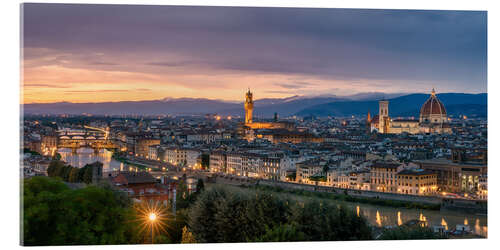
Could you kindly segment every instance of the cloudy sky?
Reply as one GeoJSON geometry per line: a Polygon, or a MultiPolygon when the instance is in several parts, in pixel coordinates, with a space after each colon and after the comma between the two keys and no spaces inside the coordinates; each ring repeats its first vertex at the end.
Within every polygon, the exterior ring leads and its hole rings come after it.
{"type": "Polygon", "coordinates": [[[180,97],[240,100],[249,86],[252,90],[256,99],[297,95],[347,95],[365,92],[407,93],[414,92],[429,92],[434,87],[439,92],[465,92],[470,93],[487,92],[487,12],[467,11],[424,11],[280,8],[183,7],[165,6],[24,4],[22,8],[23,22],[23,103],[46,102],[91,102],[162,99],[168,97],[180,97]]]}

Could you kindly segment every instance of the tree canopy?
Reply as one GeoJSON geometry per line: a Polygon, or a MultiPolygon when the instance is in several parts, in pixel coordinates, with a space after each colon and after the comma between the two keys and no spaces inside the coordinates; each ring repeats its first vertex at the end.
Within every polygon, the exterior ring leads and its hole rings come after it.
{"type": "Polygon", "coordinates": [[[328,203],[323,203],[315,198],[304,202],[291,199],[286,196],[263,191],[247,190],[242,191],[226,187],[218,186],[207,190],[200,195],[190,209],[188,215],[188,225],[197,242],[235,242],[258,241],[289,241],[293,238],[309,241],[314,240],[360,240],[371,239],[371,229],[364,217],[358,217],[353,211],[328,203]]]}
{"type": "Polygon", "coordinates": [[[23,241],[25,245],[75,245],[98,244],[120,244],[131,243],[127,240],[132,233],[126,225],[129,220],[129,201],[110,189],[91,186],[82,189],[72,190],[59,180],[45,177],[33,177],[24,181],[23,212],[23,241]]]}

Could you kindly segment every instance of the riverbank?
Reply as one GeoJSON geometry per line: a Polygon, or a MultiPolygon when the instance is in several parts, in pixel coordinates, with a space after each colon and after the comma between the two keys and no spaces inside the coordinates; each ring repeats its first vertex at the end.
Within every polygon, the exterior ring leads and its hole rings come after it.
{"type": "Polygon", "coordinates": [[[140,169],[145,170],[151,167],[145,165],[135,162],[131,161],[125,157],[124,157],[119,154],[115,152],[113,152],[112,156],[112,160],[113,159],[119,162],[126,164],[130,166],[136,167],[140,169]]]}
{"type": "Polygon", "coordinates": [[[316,186],[302,184],[278,182],[275,181],[259,180],[248,178],[221,176],[216,176],[215,181],[216,183],[225,184],[258,189],[292,194],[329,199],[340,201],[369,204],[380,206],[384,206],[396,208],[421,209],[434,210],[440,210],[441,204],[440,199],[432,199],[432,197],[417,197],[426,200],[420,200],[414,201],[409,199],[413,197],[402,197],[406,199],[401,199],[401,197],[393,197],[394,195],[383,193],[376,193],[368,195],[359,194],[354,192],[360,192],[357,190],[344,190],[325,187],[320,188],[316,186]]]}
{"type": "Polygon", "coordinates": [[[291,194],[304,196],[311,197],[315,197],[325,199],[329,199],[338,201],[342,201],[359,203],[398,208],[417,209],[440,210],[440,204],[426,204],[415,202],[400,201],[383,199],[378,198],[364,197],[354,197],[346,194],[338,193],[331,193],[312,191],[303,190],[297,189],[288,189],[280,187],[275,187],[266,185],[262,185],[256,184],[257,185],[246,186],[246,187],[260,190],[264,190],[276,192],[282,192],[291,194]]]}

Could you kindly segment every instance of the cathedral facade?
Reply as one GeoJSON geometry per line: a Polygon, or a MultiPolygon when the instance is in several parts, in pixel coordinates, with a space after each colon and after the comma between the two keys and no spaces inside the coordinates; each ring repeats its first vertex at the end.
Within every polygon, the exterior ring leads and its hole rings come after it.
{"type": "Polygon", "coordinates": [[[452,133],[451,129],[444,105],[442,103],[437,97],[434,89],[433,89],[430,96],[425,103],[421,107],[419,119],[391,119],[389,115],[389,100],[383,100],[379,101],[379,114],[371,118],[369,113],[367,120],[371,132],[375,131],[379,133],[392,134],[408,133],[412,134],[423,133],[452,133]]]}

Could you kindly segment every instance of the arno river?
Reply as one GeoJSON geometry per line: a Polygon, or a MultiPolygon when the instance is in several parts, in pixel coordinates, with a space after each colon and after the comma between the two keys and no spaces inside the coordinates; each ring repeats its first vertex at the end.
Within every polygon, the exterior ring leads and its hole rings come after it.
{"type": "MultiPolygon", "coordinates": [[[[449,230],[454,229],[457,224],[466,224],[470,226],[471,230],[475,233],[483,236],[487,236],[487,217],[482,215],[465,215],[459,212],[411,209],[396,208],[381,206],[376,206],[368,204],[361,204],[346,202],[341,203],[352,209],[358,214],[366,217],[371,224],[378,226],[392,226],[399,225],[411,220],[418,219],[427,221],[431,226],[436,225],[442,225],[449,230]]],[[[129,167],[125,164],[112,159],[112,152],[106,150],[102,150],[96,155],[91,148],[80,148],[75,155],[71,151],[71,149],[59,149],[58,151],[61,155],[64,161],[73,166],[83,167],[86,164],[98,161],[103,162],[103,171],[124,170],[129,167]]]]}
{"type": "Polygon", "coordinates": [[[103,171],[105,172],[117,170],[126,170],[128,165],[115,160],[112,157],[112,152],[105,149],[101,149],[98,154],[95,154],[93,149],[87,148],[82,148],[78,149],[76,154],[72,153],[72,150],[67,148],[62,148],[57,150],[61,156],[61,159],[70,165],[76,167],[82,167],[87,164],[92,163],[96,161],[100,161],[103,165],[103,171]]]}
{"type": "Polygon", "coordinates": [[[463,213],[452,211],[442,211],[430,210],[412,209],[396,208],[366,204],[346,203],[346,205],[354,210],[359,214],[367,218],[370,223],[377,226],[387,226],[400,225],[411,220],[417,219],[427,221],[431,226],[438,225],[443,225],[446,229],[453,230],[457,224],[467,224],[474,233],[484,236],[487,236],[487,216],[470,214],[464,215],[463,213]]]}

